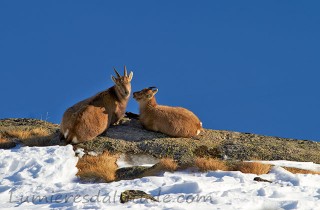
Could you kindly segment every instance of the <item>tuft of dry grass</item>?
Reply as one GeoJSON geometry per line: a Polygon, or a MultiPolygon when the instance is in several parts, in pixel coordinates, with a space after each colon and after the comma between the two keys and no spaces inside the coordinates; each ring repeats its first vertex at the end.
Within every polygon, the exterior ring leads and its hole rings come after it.
{"type": "Polygon", "coordinates": [[[51,135],[45,136],[33,137],[26,139],[21,140],[21,142],[23,145],[32,147],[33,146],[48,146],[57,145],[60,143],[56,141],[54,141],[54,138],[57,137],[53,134],[51,135]]]}
{"type": "Polygon", "coordinates": [[[283,167],[284,169],[292,173],[297,174],[315,174],[320,175],[320,172],[316,171],[309,170],[296,168],[292,167],[283,167]]]}
{"type": "Polygon", "coordinates": [[[22,128],[9,129],[5,130],[3,135],[7,136],[11,138],[17,138],[21,140],[30,139],[30,138],[39,137],[49,136],[49,131],[45,128],[41,127],[33,128],[26,127],[22,127],[22,128]]]}
{"type": "Polygon", "coordinates": [[[163,170],[172,172],[177,170],[178,166],[177,162],[174,159],[170,158],[162,158],[159,162],[158,164],[160,168],[164,169],[163,170]]]}
{"type": "Polygon", "coordinates": [[[195,161],[195,167],[197,167],[200,171],[221,170],[226,171],[228,170],[228,166],[226,165],[225,161],[219,160],[220,159],[206,158],[196,158],[195,161]]]}
{"type": "Polygon", "coordinates": [[[159,162],[149,169],[144,172],[141,176],[141,177],[150,176],[156,176],[163,172],[168,171],[172,172],[177,170],[178,169],[178,165],[176,161],[174,159],[170,158],[162,158],[159,162]]]}
{"type": "Polygon", "coordinates": [[[22,126],[24,127],[14,127],[10,128],[10,127],[3,130],[1,130],[2,136],[3,136],[10,139],[17,139],[23,144],[26,146],[47,146],[51,145],[51,141],[54,137],[54,135],[50,133],[48,129],[41,127],[28,127],[22,126]]]}
{"type": "Polygon", "coordinates": [[[118,157],[118,155],[110,154],[109,152],[105,152],[102,154],[97,156],[93,156],[87,155],[79,159],[78,163],[77,164],[78,171],[77,176],[79,176],[81,180],[90,181],[99,181],[110,182],[115,180],[116,178],[116,171],[118,167],[116,163],[116,161],[118,157]]]}
{"type": "Polygon", "coordinates": [[[234,165],[234,169],[232,170],[241,171],[243,173],[250,173],[259,175],[263,174],[267,174],[270,170],[271,169],[271,165],[269,164],[265,164],[258,162],[239,162],[234,165]]]}
{"type": "Polygon", "coordinates": [[[8,139],[3,137],[0,135],[0,149],[8,149],[16,146],[16,144],[12,141],[8,139]]]}

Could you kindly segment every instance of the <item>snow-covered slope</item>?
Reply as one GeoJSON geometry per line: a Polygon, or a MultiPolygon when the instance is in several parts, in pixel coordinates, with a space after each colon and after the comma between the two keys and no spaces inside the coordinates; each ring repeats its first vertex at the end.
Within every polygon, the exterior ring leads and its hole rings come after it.
{"type": "Polygon", "coordinates": [[[320,166],[316,164],[285,161],[271,162],[276,165],[269,174],[260,176],[275,183],[254,182],[253,178],[257,175],[251,174],[244,174],[240,172],[231,172],[215,171],[204,173],[186,171],[171,173],[165,173],[160,177],[145,177],[140,179],[121,181],[110,183],[81,183],[76,177],[77,170],[76,166],[77,160],[71,146],[55,146],[51,147],[24,147],[7,150],[0,150],[0,209],[9,209],[15,207],[22,209],[54,208],[63,209],[80,209],[84,208],[93,209],[145,209],[209,209],[320,209],[320,175],[294,175],[279,166],[294,166],[309,169],[319,170],[320,166]],[[142,190],[155,196],[161,202],[138,200],[124,204],[120,204],[119,197],[121,192],[130,189],[142,190]]]}

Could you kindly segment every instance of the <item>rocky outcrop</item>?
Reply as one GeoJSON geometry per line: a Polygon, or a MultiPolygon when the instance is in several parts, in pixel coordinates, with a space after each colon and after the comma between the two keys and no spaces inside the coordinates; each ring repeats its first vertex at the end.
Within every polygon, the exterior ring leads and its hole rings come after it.
{"type": "MultiPolygon", "coordinates": [[[[153,132],[143,129],[138,120],[134,119],[124,118],[120,124],[112,126],[103,134],[96,138],[92,141],[79,144],[74,146],[76,148],[82,148],[86,151],[93,151],[100,153],[106,150],[117,153],[144,154],[148,154],[158,158],[167,157],[171,157],[178,161],[181,165],[187,164],[193,161],[195,157],[208,157],[229,159],[244,160],[260,159],[261,160],[280,160],[303,161],[320,163],[320,143],[306,140],[300,140],[267,136],[229,131],[205,129],[197,138],[172,138],[160,133],[153,132]]],[[[46,127],[53,134],[58,135],[58,125],[39,120],[31,119],[5,119],[0,121],[0,133],[4,131],[9,127],[30,126],[39,126],[46,127]]],[[[51,144],[60,144],[55,139],[51,144]]]]}
{"type": "Polygon", "coordinates": [[[120,203],[125,203],[134,200],[140,199],[141,203],[142,202],[146,200],[150,200],[155,202],[159,202],[158,200],[153,197],[153,196],[148,194],[143,191],[139,190],[127,190],[123,192],[122,192],[120,196],[120,203]]]}

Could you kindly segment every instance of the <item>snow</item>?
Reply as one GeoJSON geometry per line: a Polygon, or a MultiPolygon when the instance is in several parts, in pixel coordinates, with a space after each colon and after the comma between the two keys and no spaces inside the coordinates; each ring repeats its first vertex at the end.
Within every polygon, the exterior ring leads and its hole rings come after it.
{"type": "Polygon", "coordinates": [[[270,164],[278,166],[294,167],[302,169],[317,171],[319,171],[320,173],[320,166],[319,164],[315,164],[312,162],[300,162],[290,161],[282,160],[279,160],[275,161],[260,161],[258,162],[270,164]]]}
{"type": "Polygon", "coordinates": [[[159,160],[150,155],[146,155],[142,154],[138,155],[132,154],[121,154],[117,161],[117,164],[119,168],[134,166],[146,166],[150,167],[159,162],[159,160]]]}
{"type": "MultiPolygon", "coordinates": [[[[274,183],[258,182],[253,181],[255,174],[246,174],[236,171],[213,171],[202,173],[188,170],[171,173],[167,172],[158,177],[147,177],[131,180],[125,180],[109,183],[82,183],[76,176],[77,171],[76,164],[78,160],[71,146],[54,146],[50,147],[19,147],[9,150],[0,150],[0,209],[10,209],[16,207],[20,209],[129,209],[166,209],[170,210],[191,209],[227,209],[286,209],[320,209],[320,175],[300,174],[293,174],[285,170],[281,166],[299,167],[305,169],[320,170],[319,164],[284,161],[263,161],[275,165],[270,173],[259,176],[274,183]],[[155,196],[160,202],[147,201],[143,199],[121,204],[119,198],[121,192],[130,189],[142,190],[155,196]]],[[[133,163],[137,164],[137,159],[126,163],[126,158],[122,158],[119,162],[122,167],[133,163]]]]}

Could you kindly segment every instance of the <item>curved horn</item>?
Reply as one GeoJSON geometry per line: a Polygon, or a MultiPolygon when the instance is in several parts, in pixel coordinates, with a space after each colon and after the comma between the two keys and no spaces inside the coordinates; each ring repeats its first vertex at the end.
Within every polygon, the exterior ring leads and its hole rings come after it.
{"type": "Polygon", "coordinates": [[[127,77],[128,75],[127,74],[127,70],[125,65],[124,68],[124,76],[127,77]]]}
{"type": "Polygon", "coordinates": [[[114,67],[114,70],[118,78],[122,77],[121,76],[114,67]]]}

